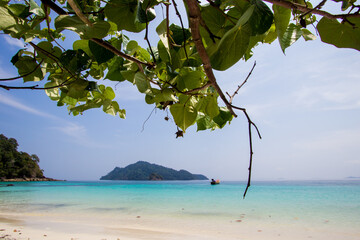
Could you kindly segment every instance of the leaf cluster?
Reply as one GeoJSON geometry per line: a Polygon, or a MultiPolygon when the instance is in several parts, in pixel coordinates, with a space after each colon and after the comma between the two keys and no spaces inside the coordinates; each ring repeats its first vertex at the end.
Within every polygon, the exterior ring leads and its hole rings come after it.
{"type": "Polygon", "coordinates": [[[78,0],[60,1],[56,4],[49,0],[30,0],[23,3],[0,0],[0,31],[14,38],[21,39],[35,50],[20,49],[11,60],[24,82],[41,82],[44,90],[51,100],[57,101],[58,106],[67,106],[70,113],[77,115],[94,108],[102,108],[104,112],[125,118],[126,113],[117,102],[114,89],[99,82],[105,79],[119,83],[125,81],[131,82],[144,96],[145,102],[163,110],[169,109],[175,124],[184,132],[195,123],[198,130],[223,128],[235,116],[231,104],[225,99],[214,78],[209,75],[207,59],[213,69],[221,71],[227,70],[240,60],[246,61],[252,57],[255,47],[260,44],[270,44],[277,39],[283,52],[302,36],[306,41],[316,39],[308,28],[318,31],[322,40],[338,47],[353,48],[360,51],[359,8],[354,0],[341,0],[341,11],[347,11],[346,15],[325,15],[320,10],[326,1],[314,8],[310,2],[302,0],[278,1],[264,0],[273,3],[272,8],[260,0],[209,0],[205,5],[191,0],[184,1],[186,9],[195,4],[199,11],[199,15],[187,17],[191,21],[192,17],[200,24],[199,33],[201,42],[206,50],[205,59],[196,46],[194,36],[194,29],[184,27],[180,13],[181,26],[171,23],[172,18],[167,14],[164,20],[157,26],[152,26],[152,21],[157,17],[156,13],[163,8],[167,10],[173,6],[177,12],[175,1],[157,0],[111,0],[104,2],[97,0],[78,0]],[[129,32],[143,36],[148,40],[149,27],[158,35],[159,41],[153,46],[148,41],[148,46],[142,46],[136,41],[127,36],[129,32]],[[71,49],[65,49],[59,44],[65,37],[68,31],[78,34],[78,39],[74,41],[71,49]],[[318,22],[315,12],[323,16],[318,22]],[[220,97],[225,106],[219,102],[220,97]],[[56,17],[51,18],[50,13],[56,17]]]}

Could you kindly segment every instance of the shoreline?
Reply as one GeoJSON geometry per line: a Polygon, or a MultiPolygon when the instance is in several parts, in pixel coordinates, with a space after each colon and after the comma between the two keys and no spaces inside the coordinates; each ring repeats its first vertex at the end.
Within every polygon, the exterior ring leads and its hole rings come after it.
{"type": "Polygon", "coordinates": [[[3,182],[31,182],[48,181],[67,181],[65,180],[61,180],[50,178],[45,177],[43,178],[28,178],[24,177],[26,178],[20,178],[4,179],[0,179],[0,183],[3,182]]]}

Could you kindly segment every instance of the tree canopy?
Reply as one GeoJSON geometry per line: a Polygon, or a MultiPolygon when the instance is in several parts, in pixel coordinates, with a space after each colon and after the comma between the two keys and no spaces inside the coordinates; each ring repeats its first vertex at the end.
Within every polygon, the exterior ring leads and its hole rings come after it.
{"type": "Polygon", "coordinates": [[[278,41],[283,52],[301,37],[307,41],[315,39],[313,32],[317,32],[324,43],[331,44],[339,48],[351,48],[360,51],[360,7],[355,0],[323,0],[317,4],[311,1],[300,0],[209,0],[200,2],[196,0],[183,0],[187,14],[180,14],[176,0],[60,0],[56,2],[49,0],[32,0],[16,1],[0,0],[0,30],[13,38],[21,39],[26,43],[26,47],[21,49],[12,57],[11,62],[18,70],[19,76],[0,80],[5,84],[0,84],[3,89],[33,89],[44,90],[51,100],[56,101],[58,106],[67,106],[70,113],[76,116],[89,109],[98,108],[109,114],[125,119],[126,111],[115,99],[115,92],[112,87],[101,84],[99,80],[106,79],[116,82],[130,81],[144,96],[145,102],[159,109],[169,111],[177,127],[177,137],[182,136],[188,127],[197,124],[197,131],[222,128],[241,112],[248,120],[250,143],[250,163],[252,154],[251,129],[256,127],[243,107],[233,105],[232,101],[243,83],[232,94],[222,91],[212,70],[225,71],[239,61],[246,61],[252,57],[254,48],[260,44],[269,44],[278,41]],[[79,36],[73,43],[72,48],[66,49],[60,44],[70,30],[79,36]],[[11,82],[21,78],[25,82],[40,82],[30,86],[14,86],[11,82]],[[142,46],[131,36],[140,36],[146,40],[147,45],[142,46]],[[158,36],[158,42],[149,42],[149,34],[158,36]],[[157,18],[162,19],[157,26],[152,26],[152,21],[157,18]],[[328,4],[336,2],[336,8],[327,8],[328,4]],[[170,16],[170,8],[174,9],[176,16],[170,16]]]}

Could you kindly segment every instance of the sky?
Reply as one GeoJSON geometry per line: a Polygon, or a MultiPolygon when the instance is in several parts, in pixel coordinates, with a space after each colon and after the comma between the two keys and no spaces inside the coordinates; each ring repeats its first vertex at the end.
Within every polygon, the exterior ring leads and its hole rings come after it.
{"type": "MultiPolygon", "coordinates": [[[[244,81],[255,61],[256,66],[249,80],[240,90],[234,101],[234,105],[246,108],[251,118],[257,124],[262,136],[262,140],[253,135],[253,180],[295,180],[318,179],[344,179],[350,176],[360,177],[360,77],[357,69],[360,65],[359,51],[351,49],[340,49],[317,40],[305,42],[301,39],[286,50],[286,55],[282,53],[278,42],[258,46],[254,51],[254,56],[247,62],[240,61],[225,72],[215,72],[218,82],[224,91],[231,93],[244,81]]],[[[153,106],[145,103],[144,98],[130,82],[123,82],[115,86],[116,98],[121,108],[125,108],[127,112],[126,120],[108,115],[100,109],[87,110],[81,117],[69,115],[66,107],[57,107],[56,102],[49,100],[44,91],[24,90],[0,90],[0,133],[18,140],[20,150],[40,157],[40,166],[47,177],[70,180],[97,180],[115,167],[123,167],[141,160],[158,164],[178,170],[185,169],[193,173],[203,174],[210,178],[217,178],[223,180],[246,180],[248,175],[249,153],[248,124],[242,113],[222,130],[196,132],[196,126],[190,127],[183,138],[175,138],[176,127],[173,121],[164,121],[168,113],[158,110],[152,113],[153,106]]],[[[0,72],[1,78],[18,76],[17,70],[10,62],[11,57],[23,46],[22,42],[14,40],[2,34],[0,38],[0,72]]],[[[22,86],[21,81],[15,82],[11,81],[12,85],[22,86]]],[[[157,37],[152,36],[153,43],[157,37]]]]}

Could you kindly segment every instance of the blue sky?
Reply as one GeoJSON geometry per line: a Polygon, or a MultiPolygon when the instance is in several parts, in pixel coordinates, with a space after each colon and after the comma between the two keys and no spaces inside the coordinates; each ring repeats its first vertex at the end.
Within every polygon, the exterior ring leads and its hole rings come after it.
{"type": "MultiPolygon", "coordinates": [[[[357,68],[360,64],[359,52],[351,49],[340,49],[323,43],[319,40],[308,42],[299,40],[283,54],[277,41],[270,45],[262,45],[256,48],[253,57],[247,62],[239,62],[226,72],[216,72],[217,79],[223,90],[232,93],[246,77],[256,59],[257,65],[249,80],[236,97],[233,104],[246,108],[252,119],[260,129],[263,139],[254,138],[254,155],[253,176],[255,180],[298,179],[340,179],[350,176],[360,177],[360,150],[359,146],[360,128],[360,80],[357,68]]],[[[210,178],[219,178],[225,180],[246,180],[249,155],[249,149],[246,120],[241,113],[230,125],[221,130],[202,132],[196,132],[196,126],[191,127],[183,138],[175,138],[176,127],[172,121],[165,122],[166,112],[158,111],[152,114],[142,131],[143,125],[154,107],[145,103],[143,95],[137,92],[136,87],[125,81],[116,86],[118,104],[127,111],[127,119],[123,120],[103,113],[101,109],[87,111],[81,116],[74,117],[69,115],[65,107],[57,107],[55,102],[51,101],[43,91],[17,90],[6,91],[0,88],[0,133],[18,140],[20,150],[38,155],[46,176],[60,179],[77,180],[96,180],[117,166],[122,167],[140,160],[148,161],[176,169],[185,169],[191,172],[204,174],[210,178]]],[[[0,59],[0,74],[3,78],[17,76],[17,72],[10,62],[11,58],[23,44],[0,34],[0,45],[2,52],[0,59]]]]}

